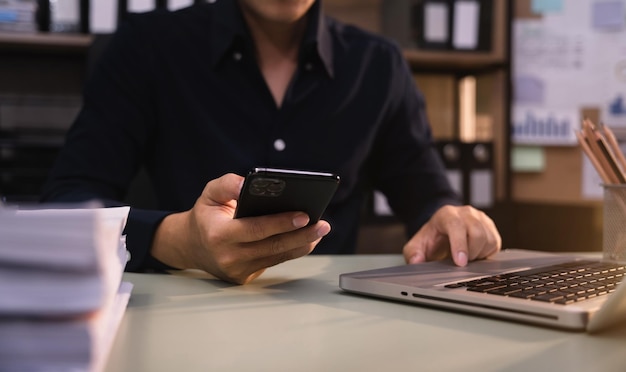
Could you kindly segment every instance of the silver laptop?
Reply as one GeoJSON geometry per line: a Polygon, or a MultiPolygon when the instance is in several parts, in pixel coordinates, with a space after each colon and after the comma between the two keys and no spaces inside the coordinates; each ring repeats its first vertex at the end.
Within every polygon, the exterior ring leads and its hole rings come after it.
{"type": "Polygon", "coordinates": [[[580,331],[597,332],[621,322],[626,322],[626,285],[620,284],[626,275],[626,263],[589,259],[584,257],[514,249],[507,249],[488,259],[472,262],[465,267],[457,267],[450,260],[398,266],[341,274],[338,286],[346,291],[364,295],[454,310],[553,327],[580,331]]]}

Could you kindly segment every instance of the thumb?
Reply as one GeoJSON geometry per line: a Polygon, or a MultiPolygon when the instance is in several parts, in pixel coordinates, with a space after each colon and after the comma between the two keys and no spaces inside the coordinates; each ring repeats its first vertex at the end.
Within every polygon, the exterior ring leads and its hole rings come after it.
{"type": "Polygon", "coordinates": [[[209,181],[205,187],[202,194],[204,201],[211,205],[221,205],[228,204],[239,198],[239,194],[243,184],[244,178],[238,175],[232,173],[228,173],[216,179],[209,181]]]}

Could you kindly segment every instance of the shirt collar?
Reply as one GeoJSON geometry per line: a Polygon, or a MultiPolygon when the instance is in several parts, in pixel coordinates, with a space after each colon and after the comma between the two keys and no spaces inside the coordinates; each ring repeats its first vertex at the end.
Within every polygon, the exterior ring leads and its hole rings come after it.
{"type": "Polygon", "coordinates": [[[332,42],[330,32],[326,24],[326,20],[323,14],[322,9],[321,0],[317,0],[312,6],[308,15],[309,19],[301,47],[301,58],[306,58],[307,51],[312,51],[314,50],[322,63],[329,77],[334,77],[332,42]]]}
{"type": "Polygon", "coordinates": [[[205,4],[206,7],[212,7],[211,32],[211,43],[209,47],[211,51],[211,63],[213,68],[217,67],[221,60],[234,51],[233,49],[238,47],[247,42],[251,46],[251,40],[244,20],[238,7],[236,0],[219,0],[212,3],[205,4]]]}
{"type": "MultiPolygon", "coordinates": [[[[252,40],[236,0],[218,0],[213,3],[205,5],[214,8],[213,12],[211,40],[211,63],[214,68],[237,47],[246,47],[251,48],[252,40]]],[[[309,19],[304,35],[300,50],[300,63],[306,63],[318,57],[330,78],[334,76],[332,39],[322,11],[321,1],[317,0],[312,6],[308,14],[309,19]]]]}

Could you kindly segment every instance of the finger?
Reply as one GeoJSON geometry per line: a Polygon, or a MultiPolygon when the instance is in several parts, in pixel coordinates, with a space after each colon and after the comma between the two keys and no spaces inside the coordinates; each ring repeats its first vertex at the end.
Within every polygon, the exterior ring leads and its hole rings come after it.
{"type": "Polygon", "coordinates": [[[474,210],[477,219],[470,219],[468,222],[468,229],[469,251],[470,260],[481,259],[485,258],[499,250],[501,239],[493,221],[483,212],[474,210]]]}
{"type": "Polygon", "coordinates": [[[483,212],[477,211],[478,213],[477,218],[468,219],[467,223],[468,229],[468,248],[469,260],[483,259],[495,253],[500,249],[501,243],[501,239],[496,227],[492,220],[483,212]]]}
{"type": "Polygon", "coordinates": [[[203,191],[202,195],[202,199],[210,205],[218,205],[229,204],[238,199],[241,188],[243,184],[244,178],[235,174],[229,173],[208,182],[203,191]]]}
{"type": "Polygon", "coordinates": [[[317,244],[321,239],[318,239],[317,241],[308,244],[304,246],[298,247],[292,249],[272,256],[264,257],[258,259],[250,263],[249,267],[254,273],[254,270],[263,270],[266,268],[274,266],[278,264],[310,254],[314,249],[317,244]]]}
{"type": "Polygon", "coordinates": [[[320,238],[305,245],[291,248],[286,250],[282,249],[273,254],[268,254],[267,250],[252,249],[244,245],[235,248],[230,250],[230,254],[224,256],[217,270],[211,272],[219,278],[226,281],[240,284],[244,284],[259,276],[267,268],[276,265],[280,263],[306,255],[312,252],[314,248],[321,239],[320,238]],[[262,252],[262,256],[257,255],[262,252]]]}
{"type": "Polygon", "coordinates": [[[410,264],[414,264],[424,262],[426,261],[426,254],[425,252],[426,248],[423,243],[424,239],[421,238],[421,234],[418,233],[404,245],[403,250],[403,254],[406,262],[410,264]]]}
{"type": "Polygon", "coordinates": [[[248,253],[248,257],[244,258],[247,263],[245,273],[231,280],[242,283],[242,277],[244,282],[251,280],[256,276],[252,277],[247,273],[260,273],[264,269],[292,259],[299,258],[312,252],[316,245],[321,241],[322,235],[326,235],[330,229],[330,225],[325,221],[320,221],[316,226],[312,226],[308,228],[285,234],[279,237],[273,237],[262,242],[257,242],[246,245],[242,248],[242,252],[248,253]]]}
{"type": "Polygon", "coordinates": [[[484,258],[486,252],[489,248],[488,242],[487,231],[483,225],[478,221],[469,221],[468,224],[468,235],[467,239],[468,243],[468,257],[470,261],[475,260],[479,258],[484,258]]]}
{"type": "Polygon", "coordinates": [[[450,250],[452,258],[455,264],[462,267],[467,265],[469,258],[468,231],[466,225],[458,220],[454,220],[446,223],[445,233],[449,237],[450,250]]]}
{"type": "Polygon", "coordinates": [[[421,263],[426,261],[426,256],[423,250],[415,250],[411,255],[408,262],[411,264],[421,263]]]}
{"type": "Polygon", "coordinates": [[[310,221],[309,216],[302,212],[287,212],[269,215],[253,217],[248,217],[231,220],[228,224],[224,226],[225,230],[225,235],[234,237],[239,242],[247,243],[248,242],[255,242],[264,240],[272,236],[289,232],[305,227],[310,221]]]}
{"type": "Polygon", "coordinates": [[[245,251],[248,255],[248,260],[252,261],[257,259],[280,255],[299,247],[305,246],[319,241],[324,236],[330,232],[330,225],[325,221],[320,221],[314,225],[308,227],[285,233],[271,236],[263,240],[252,242],[244,245],[245,251]]]}
{"type": "Polygon", "coordinates": [[[487,246],[484,250],[483,254],[480,258],[486,258],[500,251],[502,244],[502,240],[497,228],[493,220],[487,217],[484,222],[487,234],[487,246]]]}
{"type": "Polygon", "coordinates": [[[265,268],[264,268],[254,272],[245,278],[244,278],[241,280],[236,282],[236,283],[241,284],[246,284],[252,281],[261,275],[265,270],[265,268]]]}

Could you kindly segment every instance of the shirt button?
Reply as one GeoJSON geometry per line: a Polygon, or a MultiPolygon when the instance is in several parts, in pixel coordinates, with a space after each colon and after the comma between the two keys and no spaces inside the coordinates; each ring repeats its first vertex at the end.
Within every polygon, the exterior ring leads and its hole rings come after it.
{"type": "Polygon", "coordinates": [[[273,144],[276,151],[282,151],[286,148],[286,144],[284,140],[280,139],[276,139],[273,144]]]}
{"type": "Polygon", "coordinates": [[[304,67],[306,71],[311,71],[313,69],[313,65],[310,63],[306,63],[304,67]]]}
{"type": "Polygon", "coordinates": [[[242,58],[242,54],[239,52],[235,52],[233,55],[234,60],[236,61],[240,61],[242,58]]]}

